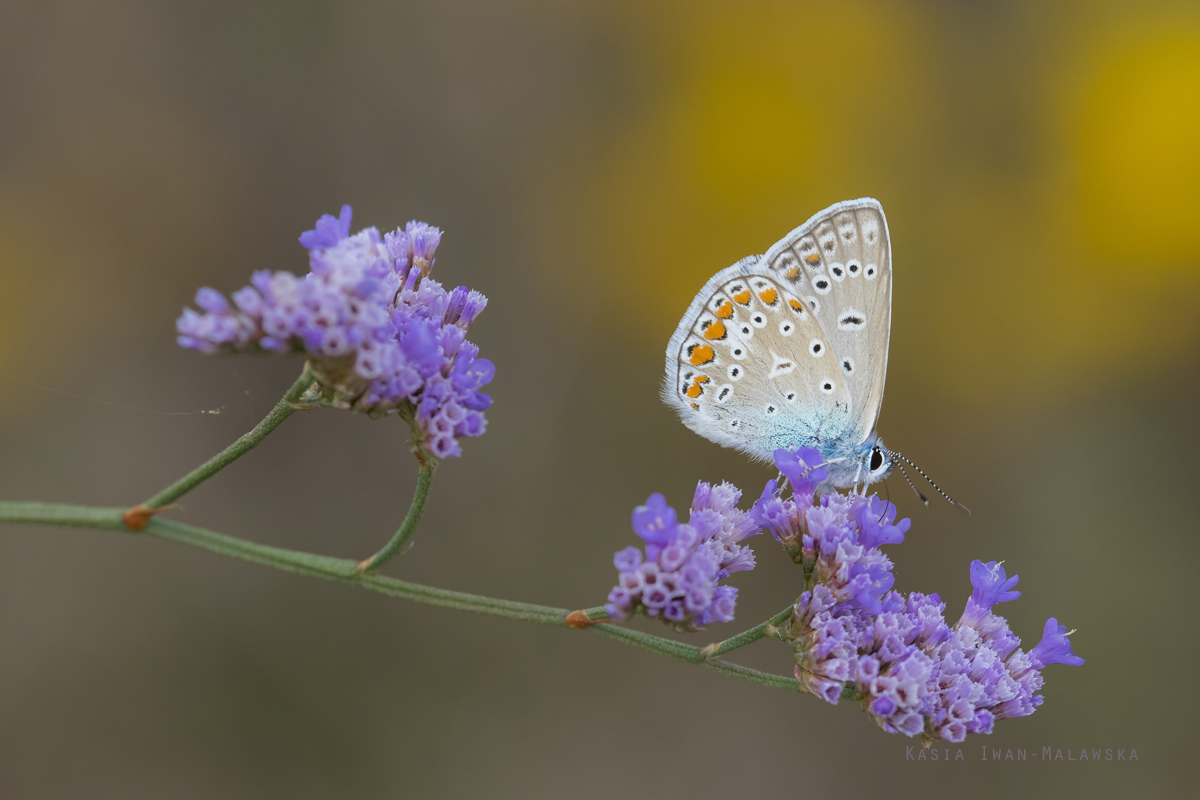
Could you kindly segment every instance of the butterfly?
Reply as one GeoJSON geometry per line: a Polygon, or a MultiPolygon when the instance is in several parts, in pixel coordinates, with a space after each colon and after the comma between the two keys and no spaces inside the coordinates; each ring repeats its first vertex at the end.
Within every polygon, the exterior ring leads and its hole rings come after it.
{"type": "Polygon", "coordinates": [[[818,213],[759,256],[745,258],[712,276],[691,303],[667,346],[664,400],[677,409],[686,425],[701,436],[767,461],[777,449],[817,448],[822,455],[830,484],[844,489],[885,479],[902,456],[887,449],[875,429],[884,393],[890,332],[892,269],[890,239],[882,206],[873,198],[840,202],[818,213]]]}

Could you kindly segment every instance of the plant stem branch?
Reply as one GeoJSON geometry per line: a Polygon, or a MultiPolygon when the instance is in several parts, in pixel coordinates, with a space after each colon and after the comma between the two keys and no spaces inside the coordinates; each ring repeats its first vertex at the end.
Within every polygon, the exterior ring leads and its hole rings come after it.
{"type": "MultiPolygon", "coordinates": [[[[420,603],[567,628],[567,609],[510,601],[428,586],[383,576],[361,573],[354,561],[259,544],[172,520],[153,518],[148,520],[142,535],[193,546],[215,553],[302,575],[351,584],[387,595],[420,603]]],[[[610,624],[589,625],[590,632],[726,675],[772,687],[799,692],[799,683],[794,678],[768,673],[738,665],[708,660],[701,648],[639,631],[610,624]]],[[[0,523],[53,525],[125,532],[124,509],[41,503],[0,501],[0,523]]],[[[602,608],[588,609],[588,616],[595,620],[607,617],[602,608]]],[[[768,624],[764,623],[725,642],[744,637],[768,624]]]]}
{"type": "Polygon", "coordinates": [[[728,639],[703,649],[708,658],[716,658],[728,652],[745,646],[767,636],[771,626],[778,626],[791,617],[795,604],[788,606],[769,619],[728,639]]]}
{"type": "Polygon", "coordinates": [[[416,488],[408,511],[400,527],[386,545],[371,557],[358,563],[357,568],[360,573],[371,574],[405,550],[420,521],[431,485],[436,462],[432,457],[422,455],[419,450],[415,450],[420,466],[416,488]]]}
{"type": "Polygon", "coordinates": [[[183,477],[140,504],[139,508],[151,513],[172,503],[183,496],[254,448],[281,423],[297,410],[297,403],[314,382],[314,376],[307,363],[302,373],[292,386],[262,421],[219,453],[183,477]]]}

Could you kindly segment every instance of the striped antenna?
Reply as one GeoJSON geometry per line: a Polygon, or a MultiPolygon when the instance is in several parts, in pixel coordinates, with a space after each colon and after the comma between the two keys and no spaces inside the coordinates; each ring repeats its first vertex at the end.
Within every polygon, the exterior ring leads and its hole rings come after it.
{"type": "Polygon", "coordinates": [[[930,504],[928,498],[916,488],[904,467],[903,463],[898,463],[902,473],[910,487],[927,508],[930,504]]]}
{"type": "MultiPolygon", "coordinates": [[[[970,510],[964,505],[956,501],[943,490],[916,464],[902,454],[896,451],[888,451],[890,455],[894,456],[911,466],[942,496],[949,502],[969,516],[971,515],[970,510]]],[[[925,505],[929,507],[929,501],[913,484],[904,468],[903,464],[900,464],[901,470],[909,484],[917,494],[925,505]]]]}

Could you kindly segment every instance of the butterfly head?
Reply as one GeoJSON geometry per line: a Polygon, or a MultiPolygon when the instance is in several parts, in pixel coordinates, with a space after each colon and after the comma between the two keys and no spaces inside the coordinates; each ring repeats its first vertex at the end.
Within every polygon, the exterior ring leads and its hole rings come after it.
{"type": "Polygon", "coordinates": [[[836,444],[824,453],[827,459],[828,486],[836,488],[847,489],[857,487],[864,487],[881,481],[888,477],[899,461],[899,456],[885,447],[876,434],[872,434],[867,440],[856,446],[844,444],[840,447],[836,444]]]}

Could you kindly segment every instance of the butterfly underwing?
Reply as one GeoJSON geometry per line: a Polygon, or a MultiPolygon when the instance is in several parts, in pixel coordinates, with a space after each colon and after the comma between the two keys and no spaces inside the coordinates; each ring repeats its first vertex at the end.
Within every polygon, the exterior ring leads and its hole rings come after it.
{"type": "Polygon", "coordinates": [[[759,256],[745,258],[712,276],[690,304],[667,348],[664,400],[677,409],[687,427],[712,441],[738,449],[758,459],[769,460],[777,448],[816,447],[825,459],[831,485],[844,488],[879,481],[890,473],[895,461],[875,431],[883,396],[889,343],[891,300],[891,251],[886,219],[879,203],[870,197],[838,203],[818,213],[759,256]]]}

